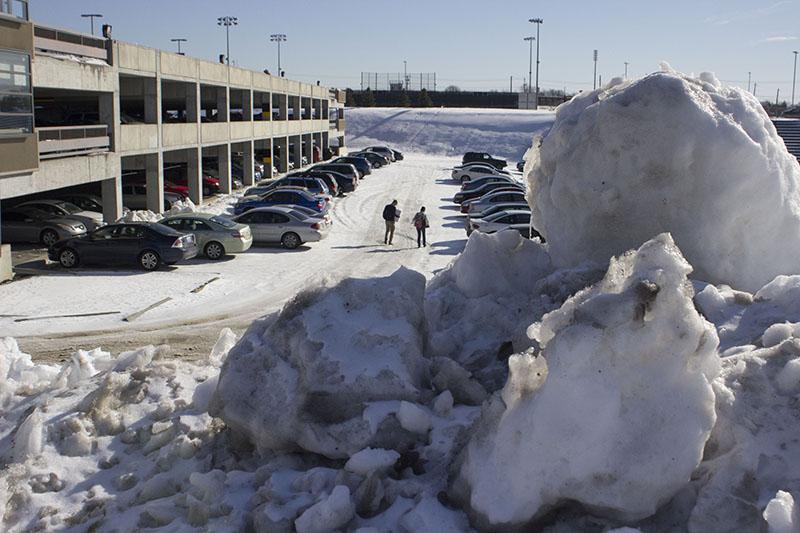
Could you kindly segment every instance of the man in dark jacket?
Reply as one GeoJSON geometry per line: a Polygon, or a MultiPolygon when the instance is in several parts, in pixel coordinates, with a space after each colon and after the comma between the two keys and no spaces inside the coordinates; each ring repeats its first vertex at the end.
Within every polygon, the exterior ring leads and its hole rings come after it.
{"type": "Polygon", "coordinates": [[[423,206],[417,214],[413,217],[412,222],[417,231],[417,238],[418,248],[421,246],[426,247],[426,230],[429,226],[428,218],[425,212],[426,208],[423,206]]]}
{"type": "Polygon", "coordinates": [[[399,218],[399,211],[397,208],[397,200],[393,200],[391,204],[385,206],[383,212],[382,216],[385,222],[385,232],[384,243],[391,246],[394,233],[396,220],[399,218]]]}

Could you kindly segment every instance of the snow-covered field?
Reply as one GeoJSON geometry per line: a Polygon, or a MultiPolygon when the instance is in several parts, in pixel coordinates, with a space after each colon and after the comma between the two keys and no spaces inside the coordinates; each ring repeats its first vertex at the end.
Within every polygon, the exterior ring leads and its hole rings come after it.
{"type": "MultiPolygon", "coordinates": [[[[445,201],[454,188],[438,181],[453,158],[415,155],[420,137],[426,147],[454,145],[472,119],[491,117],[501,131],[523,115],[456,111],[408,111],[413,120],[393,126],[398,110],[348,110],[364,144],[384,140],[411,150],[391,184],[378,173],[340,207],[335,224],[361,235],[355,252],[332,269],[362,276],[310,282],[276,313],[263,313],[240,338],[224,329],[209,356],[191,363],[171,358],[168,347],[150,347],[121,354],[79,351],[63,367],[36,364],[9,337],[0,344],[0,524],[6,530],[134,531],[162,527],[169,531],[498,531],[791,532],[800,529],[796,501],[800,491],[800,274],[778,243],[753,242],[730,233],[744,219],[755,236],[769,230],[792,245],[797,233],[799,165],[788,165],[785,149],[751,94],[721,86],[711,74],[693,78],[667,71],[624,83],[619,79],[560,108],[552,124],[530,113],[528,151],[526,169],[535,221],[549,243],[522,239],[518,233],[473,234],[465,245],[459,219],[445,201]],[[395,194],[402,205],[439,200],[433,231],[452,222],[453,238],[433,237],[439,248],[385,252],[361,217],[377,220],[378,207],[395,194]],[[678,117],[665,133],[653,123],[676,110],[678,117]],[[443,117],[440,139],[423,137],[443,117]],[[764,263],[758,276],[751,261],[760,255],[764,263]],[[750,204],[762,216],[748,217],[750,204]],[[765,196],[752,199],[754,186],[765,196]],[[372,254],[388,256],[375,264],[372,254]]],[[[483,147],[510,156],[523,148],[483,147]]]]}

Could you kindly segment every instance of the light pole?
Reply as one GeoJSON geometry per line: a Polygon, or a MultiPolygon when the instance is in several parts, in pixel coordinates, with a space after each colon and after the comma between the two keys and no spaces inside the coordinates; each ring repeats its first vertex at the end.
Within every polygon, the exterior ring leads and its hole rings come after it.
{"type": "Polygon", "coordinates": [[[793,51],[794,57],[794,68],[793,77],[792,90],[791,105],[793,106],[794,105],[795,97],[796,77],[797,69],[797,63],[798,51],[793,51]]]}
{"type": "Polygon", "coordinates": [[[181,43],[183,42],[187,42],[187,39],[183,38],[172,38],[171,41],[177,43],[177,54],[182,55],[183,55],[181,51],[181,43]]]}
{"type": "Polygon", "coordinates": [[[403,60],[404,66],[404,85],[406,92],[408,89],[408,84],[407,65],[407,60],[403,60]]]}
{"type": "Polygon", "coordinates": [[[528,21],[537,25],[537,33],[536,40],[537,44],[536,65],[535,92],[535,96],[534,109],[538,109],[539,93],[539,86],[538,82],[539,74],[539,66],[540,62],[539,58],[540,36],[540,26],[543,22],[543,18],[533,18],[528,21]]]}
{"type": "Polygon", "coordinates": [[[628,74],[628,68],[629,62],[624,62],[624,79],[627,80],[628,74]]]}
{"type": "MultiPolygon", "coordinates": [[[[522,39],[529,42],[529,69],[528,84],[526,90],[526,109],[530,108],[529,102],[530,90],[531,83],[530,83],[532,71],[532,44],[535,39],[533,36],[529,36],[522,39]]],[[[537,97],[538,100],[538,94],[537,97]]]]}
{"type": "Polygon", "coordinates": [[[752,72],[748,71],[748,79],[747,92],[750,92],[751,82],[751,73],[752,72]]]}
{"type": "Polygon", "coordinates": [[[281,42],[286,42],[287,38],[286,34],[270,34],[270,42],[277,42],[278,54],[278,68],[277,75],[281,77],[281,57],[280,52],[281,42]]]}
{"type": "Polygon", "coordinates": [[[230,55],[229,32],[229,28],[232,26],[238,25],[238,17],[224,16],[222,17],[218,17],[217,22],[219,26],[224,26],[226,30],[226,62],[229,67],[230,65],[230,55]]]}
{"type": "Polygon", "coordinates": [[[88,14],[81,14],[81,17],[90,19],[91,30],[91,34],[94,35],[94,19],[97,18],[101,18],[104,16],[101,14],[92,13],[88,14]]]}
{"type": "Polygon", "coordinates": [[[596,48],[593,52],[594,67],[593,80],[593,90],[596,90],[597,86],[597,67],[598,55],[598,51],[596,48]]]}

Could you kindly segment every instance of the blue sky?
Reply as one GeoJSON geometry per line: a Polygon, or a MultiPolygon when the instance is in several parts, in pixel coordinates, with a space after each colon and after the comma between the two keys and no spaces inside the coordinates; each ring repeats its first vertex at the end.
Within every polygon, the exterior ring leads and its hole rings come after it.
{"type": "Polygon", "coordinates": [[[777,88],[787,99],[791,90],[793,51],[800,49],[800,0],[751,1],[731,0],[676,0],[670,1],[628,0],[549,2],[506,0],[485,1],[469,0],[405,0],[397,3],[384,0],[296,0],[292,1],[196,0],[31,0],[31,16],[39,23],[89,32],[89,23],[79,13],[94,12],[105,14],[103,21],[112,24],[115,38],[173,50],[172,36],[188,38],[184,50],[191,55],[215,60],[225,47],[224,29],[215,24],[220,15],[238,16],[240,25],[231,30],[231,59],[246,68],[276,70],[276,46],[268,41],[271,33],[286,33],[289,39],[282,47],[282,65],[288,77],[337,87],[360,86],[360,71],[401,72],[406,59],[409,72],[436,72],[439,89],[452,83],[466,89],[507,89],[512,75],[517,89],[528,69],[528,45],[522,37],[535,34],[535,27],[526,21],[532,17],[542,17],[540,87],[576,90],[592,87],[592,49],[599,49],[598,71],[604,80],[622,74],[625,60],[630,63],[628,75],[637,76],[656,70],[661,60],[684,72],[712,71],[728,83],[746,86],[749,70],[760,97],[774,100],[777,88]]]}

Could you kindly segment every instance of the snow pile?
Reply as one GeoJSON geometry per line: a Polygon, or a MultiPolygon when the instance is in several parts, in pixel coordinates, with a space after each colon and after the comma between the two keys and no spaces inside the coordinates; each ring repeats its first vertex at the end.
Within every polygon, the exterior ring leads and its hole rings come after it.
{"type": "Polygon", "coordinates": [[[136,210],[128,211],[116,222],[157,222],[168,216],[188,212],[193,212],[198,211],[197,207],[190,198],[174,202],[171,206],[170,209],[162,213],[155,213],[149,210],[136,210]]]}
{"type": "Polygon", "coordinates": [[[600,279],[604,272],[591,265],[555,273],[546,247],[537,241],[525,239],[516,231],[507,231],[492,235],[476,232],[471,236],[464,251],[450,266],[431,281],[426,292],[425,309],[429,339],[428,349],[432,355],[456,360],[469,371],[491,392],[503,386],[507,374],[507,356],[531,346],[525,330],[547,312],[559,307],[569,296],[600,279]]]}
{"type": "Polygon", "coordinates": [[[274,322],[254,325],[241,344],[234,349],[223,367],[211,406],[211,412],[242,433],[261,450],[285,451],[300,448],[334,458],[344,457],[376,442],[382,434],[393,435],[393,440],[402,439],[404,431],[394,417],[383,422],[369,419],[365,412],[368,403],[392,400],[423,400],[421,385],[428,368],[422,352],[424,276],[402,268],[389,277],[366,280],[348,279],[331,288],[321,287],[304,291],[286,306],[274,322]]]}
{"type": "Polygon", "coordinates": [[[700,279],[754,291],[780,274],[800,273],[800,170],[756,98],[742,89],[723,86],[711,73],[694,78],[668,70],[627,82],[617,79],[597,90],[581,94],[557,109],[555,122],[547,135],[536,141],[527,156],[533,223],[550,244],[550,251],[557,266],[574,265],[589,259],[604,262],[611,256],[636,247],[658,233],[669,231],[700,279]]]}
{"type": "Polygon", "coordinates": [[[710,382],[718,373],[716,330],[694,310],[691,286],[685,277],[692,270],[666,233],[644,244],[639,250],[612,260],[606,278],[591,288],[581,292],[530,329],[543,350],[514,355],[509,362],[510,372],[506,388],[485,407],[482,420],[467,448],[456,489],[486,526],[499,527],[520,526],[566,502],[577,501],[596,514],[632,521],[650,516],[687,483],[702,457],[704,445],[715,422],[714,395],[710,382]]]}
{"type": "Polygon", "coordinates": [[[348,133],[347,148],[353,150],[372,145],[388,145],[398,150],[435,155],[461,156],[468,151],[490,152],[495,156],[507,158],[511,167],[520,160],[530,144],[533,136],[549,127],[553,120],[553,112],[509,109],[433,108],[423,109],[393,108],[348,108],[346,112],[348,133]]]}

